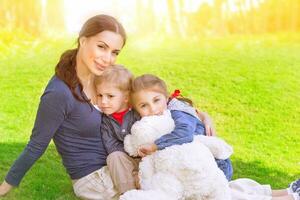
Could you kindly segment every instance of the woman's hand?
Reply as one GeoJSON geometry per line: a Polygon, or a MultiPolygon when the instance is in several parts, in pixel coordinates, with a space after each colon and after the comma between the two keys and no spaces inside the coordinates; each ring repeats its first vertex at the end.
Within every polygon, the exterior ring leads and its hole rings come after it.
{"type": "Polygon", "coordinates": [[[138,154],[140,157],[144,157],[151,154],[157,150],[157,145],[153,143],[152,144],[148,144],[142,145],[138,148],[138,154]]]}
{"type": "Polygon", "coordinates": [[[217,135],[211,118],[207,113],[203,112],[198,112],[198,115],[199,117],[203,123],[205,127],[206,135],[209,136],[215,136],[217,135]]]}
{"type": "Polygon", "coordinates": [[[5,181],[0,185],[0,197],[5,196],[13,187],[13,186],[9,184],[5,181]]]}

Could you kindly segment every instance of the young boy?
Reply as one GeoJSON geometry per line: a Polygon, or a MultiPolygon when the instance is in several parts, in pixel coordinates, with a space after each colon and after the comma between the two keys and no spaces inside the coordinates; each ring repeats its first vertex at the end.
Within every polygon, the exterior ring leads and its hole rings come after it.
{"type": "Polygon", "coordinates": [[[101,76],[95,78],[95,83],[97,95],[97,104],[103,113],[101,128],[101,133],[104,145],[108,153],[107,161],[107,165],[110,172],[113,183],[120,194],[132,189],[137,189],[138,187],[137,175],[139,158],[131,158],[125,151],[123,142],[126,135],[129,134],[133,123],[140,119],[139,115],[130,107],[129,96],[133,76],[129,70],[119,65],[115,65],[105,70],[101,76]]]}

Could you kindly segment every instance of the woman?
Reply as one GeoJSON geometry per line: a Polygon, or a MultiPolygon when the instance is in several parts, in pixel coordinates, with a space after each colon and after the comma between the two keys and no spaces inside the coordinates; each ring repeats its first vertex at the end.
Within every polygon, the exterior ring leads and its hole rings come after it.
{"type": "MultiPolygon", "coordinates": [[[[98,186],[90,183],[92,178],[94,183],[101,182],[99,174],[101,174],[106,161],[107,154],[101,141],[100,132],[101,113],[94,106],[96,103],[96,94],[93,81],[95,75],[101,75],[104,69],[114,64],[118,55],[126,42],[126,35],[123,27],[115,18],[105,15],[98,15],[89,19],[83,26],[79,34],[78,41],[78,48],[66,51],[61,57],[55,69],[55,74],[49,82],[41,98],[34,126],[30,140],[28,144],[20,156],[12,166],[0,188],[0,196],[7,194],[13,187],[18,186],[21,180],[25,174],[35,162],[45,151],[52,138],[58,151],[62,158],[63,164],[72,180],[75,194],[82,198],[93,198],[97,199],[97,195],[103,196],[103,190],[102,186],[98,186]],[[77,184],[80,182],[86,184],[77,184]]],[[[209,133],[214,134],[214,130],[209,117],[205,113],[201,113],[200,115],[209,133]]],[[[104,190],[108,196],[115,196],[113,192],[104,190]]]]}

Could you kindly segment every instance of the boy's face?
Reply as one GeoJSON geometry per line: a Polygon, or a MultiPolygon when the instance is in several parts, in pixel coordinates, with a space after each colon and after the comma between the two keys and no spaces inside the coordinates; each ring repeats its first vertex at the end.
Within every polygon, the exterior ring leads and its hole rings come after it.
{"type": "Polygon", "coordinates": [[[136,110],[141,116],[141,117],[155,115],[162,115],[163,113],[167,108],[167,98],[161,93],[149,90],[142,90],[138,92],[133,94],[133,101],[134,107],[136,110]]]}
{"type": "Polygon", "coordinates": [[[102,83],[96,87],[97,95],[97,104],[102,111],[104,113],[108,115],[118,112],[120,112],[124,111],[129,108],[128,103],[129,98],[127,92],[122,91],[115,86],[111,84],[102,83]]]}

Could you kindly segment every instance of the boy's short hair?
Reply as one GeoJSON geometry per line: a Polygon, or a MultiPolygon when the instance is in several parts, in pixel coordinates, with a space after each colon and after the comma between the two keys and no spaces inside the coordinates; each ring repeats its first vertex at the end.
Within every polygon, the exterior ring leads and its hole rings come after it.
{"type": "Polygon", "coordinates": [[[122,65],[113,65],[113,66],[106,68],[100,76],[96,76],[94,82],[95,86],[99,85],[103,83],[108,83],[113,85],[122,91],[130,91],[131,89],[131,85],[134,77],[132,73],[122,65]]]}

